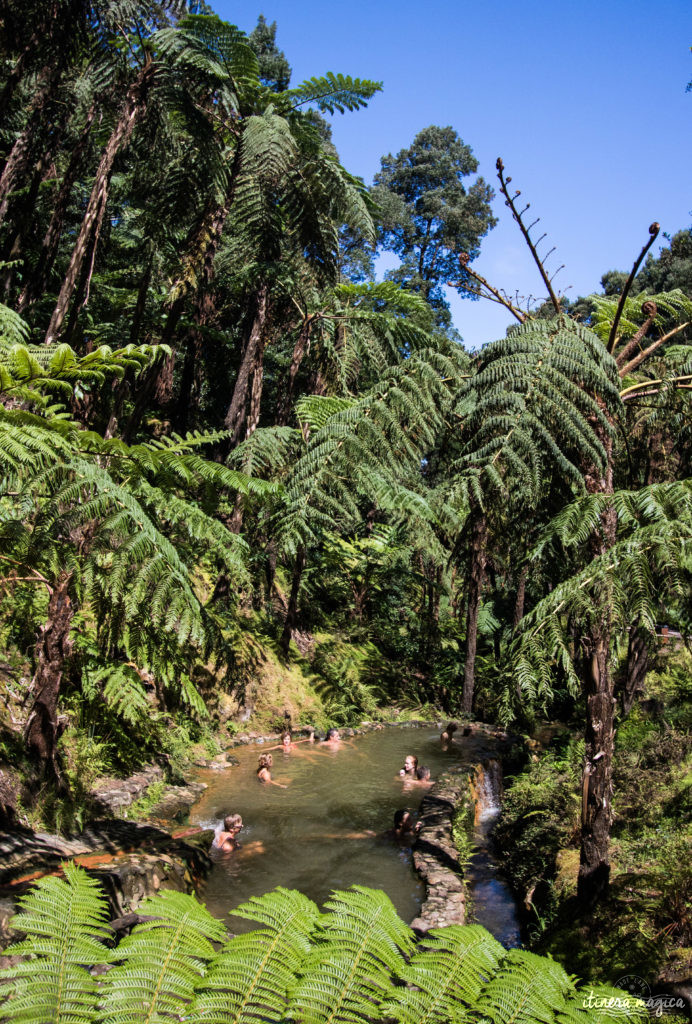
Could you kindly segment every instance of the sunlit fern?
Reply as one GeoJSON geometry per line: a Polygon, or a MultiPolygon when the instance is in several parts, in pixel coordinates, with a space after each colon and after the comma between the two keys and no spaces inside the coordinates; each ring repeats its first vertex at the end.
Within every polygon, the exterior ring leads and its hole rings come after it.
{"type": "Polygon", "coordinates": [[[104,943],[105,902],[83,870],[66,866],[64,879],[44,878],[21,902],[23,908],[15,923],[28,937],[8,950],[28,958],[23,963],[1,972],[0,1021],[28,1024],[152,1024],[181,1018],[199,1024],[254,1024],[259,1021],[311,1024],[362,1024],[376,1018],[407,1024],[444,1024],[486,1020],[500,1024],[598,1024],[604,1020],[645,1024],[644,1005],[622,993],[590,986],[580,989],[556,962],[517,949],[508,953],[480,926],[435,929],[419,945],[384,893],[359,886],[332,894],[322,913],[302,894],[282,889],[245,903],[237,912],[261,927],[230,940],[217,952],[214,945],[224,938],[224,930],[193,897],[168,891],[141,904],[139,913],[148,918],[112,951],[104,943]],[[93,977],[90,969],[99,964],[114,964],[105,974],[93,977]],[[599,999],[609,1004],[606,1012],[593,1008],[599,999]]]}

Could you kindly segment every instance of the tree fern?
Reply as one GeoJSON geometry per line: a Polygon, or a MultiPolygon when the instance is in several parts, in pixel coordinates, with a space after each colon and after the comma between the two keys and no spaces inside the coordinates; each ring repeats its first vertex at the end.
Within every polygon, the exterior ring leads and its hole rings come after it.
{"type": "Polygon", "coordinates": [[[0,1020],[36,1024],[157,1024],[181,1018],[199,1024],[252,1024],[259,1021],[352,1022],[386,1019],[402,1024],[440,1024],[488,1020],[496,1024],[600,1024],[615,1020],[645,1024],[644,1005],[615,990],[588,987],[579,989],[556,962],[519,950],[508,953],[480,926],[454,927],[432,931],[415,950],[413,933],[397,916],[386,894],[358,886],[334,893],[321,916],[312,902],[299,893],[281,889],[244,903],[235,913],[259,924],[260,928],[229,940],[218,953],[212,944],[223,940],[224,930],[193,897],[167,891],[139,906],[145,920],[113,952],[103,946],[105,902],[82,870],[66,866],[66,881],[44,877],[25,900],[15,926],[27,933],[27,939],[9,949],[31,959],[0,974],[11,985],[0,1008],[0,1020]],[[91,977],[89,966],[116,963],[100,977],[91,977]]]}
{"type": "Polygon", "coordinates": [[[215,956],[212,942],[220,942],[224,936],[223,926],[209,914],[201,904],[180,893],[165,891],[154,899],[143,901],[138,913],[155,918],[139,926],[118,945],[118,964],[105,976],[99,1007],[99,1018],[112,1024],[161,1024],[180,1014],[192,999],[195,987],[205,973],[207,964],[215,956]]]}
{"type": "Polygon", "coordinates": [[[410,952],[413,946],[411,932],[397,916],[389,899],[384,893],[355,885],[348,893],[336,893],[324,906],[331,912],[321,923],[318,942],[301,967],[297,981],[291,990],[287,1016],[309,1024],[330,1024],[334,1022],[362,1022],[370,1016],[374,1004],[380,1003],[390,991],[392,975],[400,965],[402,956],[410,952]]]}
{"type": "MultiPolygon", "coordinates": [[[[689,554],[692,549],[692,485],[689,480],[674,483],[657,485],[634,492],[616,492],[612,495],[591,495],[576,501],[555,518],[537,550],[537,555],[551,544],[577,547],[586,545],[593,531],[599,529],[603,507],[612,506],[617,511],[618,535],[616,543],[602,555],[591,560],[573,575],[560,583],[524,617],[509,656],[516,685],[528,702],[544,704],[552,694],[554,665],[558,665],[565,679],[576,693],[580,683],[574,664],[573,641],[567,630],[568,621],[578,622],[583,630],[602,616],[599,594],[608,593],[608,612],[614,635],[621,635],[637,620],[642,628],[653,631],[663,595],[682,593],[688,585],[689,554]]],[[[509,714],[514,689],[508,687],[505,713],[509,714]]]]}
{"type": "Polygon", "coordinates": [[[578,489],[583,487],[583,464],[604,466],[606,455],[598,433],[608,436],[611,429],[604,409],[614,413],[620,405],[615,364],[596,335],[562,315],[549,321],[535,320],[513,327],[505,338],[483,349],[478,370],[461,389],[459,407],[468,443],[457,465],[459,476],[455,486],[462,490],[471,486],[471,477],[484,482],[484,486],[509,492],[513,499],[535,501],[540,493],[544,471],[553,466],[578,489]]]}
{"type": "Polygon", "coordinates": [[[0,1011],[1,1020],[18,1024],[91,1024],[96,1018],[98,987],[88,968],[112,962],[112,953],[102,944],[107,932],[108,907],[98,884],[79,869],[67,863],[64,878],[47,877],[19,902],[21,912],[15,922],[27,938],[13,946],[13,953],[27,959],[2,973],[11,986],[0,1011]]]}
{"type": "Polygon", "coordinates": [[[287,90],[281,97],[295,108],[304,104],[315,104],[321,111],[330,113],[356,110],[367,105],[368,100],[382,88],[382,83],[359,79],[354,79],[349,76],[328,72],[325,76],[311,78],[296,88],[287,90]]]}
{"type": "Polygon", "coordinates": [[[196,1024],[252,1024],[257,1021],[282,1022],[285,1018],[289,991],[311,947],[310,941],[319,913],[314,903],[298,892],[279,888],[267,896],[253,898],[233,911],[234,915],[258,922],[262,927],[233,938],[216,957],[198,991],[188,1019],[196,1024]]]}
{"type": "Polygon", "coordinates": [[[494,975],[505,953],[503,947],[483,928],[477,925],[436,929],[427,934],[419,949],[398,974],[405,987],[395,990],[392,1000],[383,1006],[383,1012],[402,1024],[439,1024],[467,1017],[465,1006],[476,1004],[483,983],[494,975]]]}

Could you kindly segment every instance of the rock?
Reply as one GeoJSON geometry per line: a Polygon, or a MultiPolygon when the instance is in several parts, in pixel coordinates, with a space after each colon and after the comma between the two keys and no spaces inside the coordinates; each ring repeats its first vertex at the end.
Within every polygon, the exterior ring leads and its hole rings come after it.
{"type": "Polygon", "coordinates": [[[164,775],[163,770],[158,766],[149,766],[138,773],[125,780],[108,779],[102,781],[90,794],[91,801],[98,812],[116,814],[142,796],[150,786],[163,781],[164,775]]]}
{"type": "Polygon", "coordinates": [[[443,774],[435,785],[422,800],[420,815],[421,827],[413,852],[414,865],[426,888],[426,896],[419,915],[410,926],[421,935],[433,928],[454,924],[464,924],[466,919],[466,890],[462,870],[452,833],[452,822],[457,806],[469,796],[468,768],[443,774]]]}
{"type": "Polygon", "coordinates": [[[165,821],[178,820],[187,816],[191,807],[200,797],[207,787],[205,783],[190,783],[185,786],[168,786],[157,803],[151,809],[150,814],[152,818],[165,821]]]}
{"type": "Polygon", "coordinates": [[[23,828],[0,834],[0,949],[18,937],[9,927],[17,896],[22,895],[42,875],[61,872],[61,862],[71,859],[102,883],[114,918],[134,909],[147,897],[164,888],[191,893],[208,871],[211,863],[208,853],[213,836],[211,831],[201,831],[183,840],[162,829],[115,819],[93,823],[78,836],[67,837],[33,832],[23,828]]]}

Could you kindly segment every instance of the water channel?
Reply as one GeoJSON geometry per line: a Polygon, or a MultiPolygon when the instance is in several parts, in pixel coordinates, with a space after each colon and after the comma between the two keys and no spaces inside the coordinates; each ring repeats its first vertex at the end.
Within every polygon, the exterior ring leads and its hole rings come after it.
{"type": "MultiPolygon", "coordinates": [[[[418,915],[424,895],[423,886],[412,868],[410,852],[383,835],[391,826],[396,809],[417,809],[428,788],[406,782],[397,774],[407,754],[416,754],[420,765],[429,765],[433,778],[465,756],[463,737],[443,751],[436,728],[425,729],[389,728],[343,741],[337,750],[320,743],[301,743],[288,752],[274,748],[272,778],[287,788],[260,783],[256,776],[258,754],[269,750],[269,744],[240,747],[233,751],[240,764],[222,773],[202,770],[197,777],[209,786],[191,813],[191,823],[212,827],[227,813],[241,813],[244,823],[239,850],[217,859],[200,895],[212,913],[223,918],[242,901],[280,886],[298,889],[321,905],[333,890],[356,884],[382,889],[388,894],[401,918],[408,922],[418,915]]],[[[253,925],[233,916],[230,925],[237,933],[253,925]]],[[[483,924],[482,906],[475,900],[477,919],[483,924]]]]}

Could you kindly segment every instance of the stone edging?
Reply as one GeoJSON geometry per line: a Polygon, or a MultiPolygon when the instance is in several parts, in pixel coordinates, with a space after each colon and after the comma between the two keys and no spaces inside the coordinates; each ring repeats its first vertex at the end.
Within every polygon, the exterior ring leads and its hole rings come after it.
{"type": "Polygon", "coordinates": [[[420,811],[421,828],[413,850],[413,864],[425,886],[426,895],[419,914],[411,923],[412,930],[423,934],[434,927],[465,923],[467,894],[465,881],[452,831],[452,823],[456,810],[469,795],[469,765],[464,764],[443,774],[422,801],[420,811]]]}
{"type": "Polygon", "coordinates": [[[425,886],[426,894],[420,913],[411,923],[412,930],[424,935],[431,928],[466,923],[467,888],[453,835],[452,823],[456,812],[471,795],[470,784],[479,764],[489,760],[501,759],[512,740],[505,732],[481,724],[475,723],[464,727],[470,748],[464,762],[444,772],[423,799],[420,809],[421,829],[413,849],[413,863],[425,886]]]}
{"type": "MultiPolygon", "coordinates": [[[[409,720],[411,721],[364,722],[358,727],[338,727],[342,737],[351,737],[388,728],[442,728],[445,723],[441,721],[409,720]]],[[[228,743],[229,748],[251,744],[263,744],[269,742],[278,743],[281,739],[281,733],[262,735],[252,732],[235,735],[228,743]]],[[[312,733],[317,734],[317,730],[310,726],[302,726],[292,730],[296,736],[312,733]]],[[[212,767],[208,762],[204,767],[212,767]]]]}

